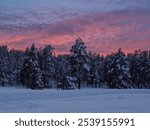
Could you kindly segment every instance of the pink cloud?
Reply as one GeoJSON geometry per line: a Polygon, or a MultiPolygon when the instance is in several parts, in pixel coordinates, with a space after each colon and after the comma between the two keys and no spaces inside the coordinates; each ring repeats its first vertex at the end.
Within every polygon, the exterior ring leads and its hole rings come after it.
{"type": "Polygon", "coordinates": [[[85,42],[87,46],[89,51],[105,54],[110,53],[121,47],[126,52],[133,51],[140,48],[145,49],[150,48],[150,12],[147,10],[129,10],[116,11],[108,13],[96,13],[65,20],[60,22],[57,22],[49,24],[39,24],[19,26],[4,25],[0,27],[2,33],[0,33],[0,44],[7,43],[10,47],[20,49],[24,48],[28,46],[34,42],[36,43],[39,48],[45,44],[51,43],[54,46],[57,53],[69,53],[70,47],[74,42],[76,38],[81,37],[85,42]]]}

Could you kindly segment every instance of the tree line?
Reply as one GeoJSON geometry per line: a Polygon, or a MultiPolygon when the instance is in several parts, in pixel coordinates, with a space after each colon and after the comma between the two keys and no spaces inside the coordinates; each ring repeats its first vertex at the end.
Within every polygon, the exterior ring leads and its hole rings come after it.
{"type": "Polygon", "coordinates": [[[10,85],[12,86],[17,85],[21,85],[27,88],[34,89],[52,88],[63,89],[71,89],[80,88],[84,86],[89,87],[101,87],[105,86],[109,88],[119,88],[117,89],[126,88],[150,88],[150,51],[135,50],[135,52],[126,54],[120,49],[113,53],[109,55],[105,56],[90,52],[87,52],[85,44],[80,37],[78,38],[73,45],[70,50],[70,54],[62,55],[54,55],[54,49],[51,45],[47,45],[43,48],[36,48],[34,43],[31,47],[27,47],[25,51],[11,49],[10,51],[6,45],[0,45],[0,80],[1,86],[6,86],[10,85]]]}

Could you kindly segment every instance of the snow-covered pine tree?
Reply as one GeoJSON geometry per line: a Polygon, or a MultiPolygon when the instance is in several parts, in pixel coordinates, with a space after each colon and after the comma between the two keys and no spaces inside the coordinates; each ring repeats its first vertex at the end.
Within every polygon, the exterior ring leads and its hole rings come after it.
{"type": "Polygon", "coordinates": [[[149,52],[147,51],[141,51],[140,56],[139,54],[139,59],[140,67],[139,65],[140,69],[140,80],[141,86],[143,86],[145,88],[149,88],[150,80],[150,76],[149,78],[150,74],[150,67],[149,52]]]}
{"type": "Polygon", "coordinates": [[[68,60],[67,60],[69,56],[70,55],[58,55],[55,60],[55,80],[57,85],[57,89],[75,89],[75,78],[71,77],[70,74],[69,67],[70,69],[69,65],[68,60]]]}
{"type": "Polygon", "coordinates": [[[37,54],[38,50],[37,47],[36,49],[34,43],[29,50],[29,48],[26,49],[24,62],[23,65],[23,66],[20,73],[20,81],[24,86],[25,84],[28,88],[35,89],[40,89],[44,87],[44,84],[42,80],[42,73],[40,69],[39,62],[37,54]]]}
{"type": "Polygon", "coordinates": [[[54,73],[55,69],[54,66],[53,51],[54,48],[50,45],[47,45],[44,47],[45,48],[40,51],[42,52],[39,52],[40,66],[41,69],[43,73],[43,79],[44,87],[47,88],[51,87],[50,82],[50,81],[54,80],[54,73]]]}
{"type": "Polygon", "coordinates": [[[76,78],[78,82],[78,86],[79,90],[81,88],[81,84],[83,79],[85,75],[86,74],[90,71],[89,62],[89,58],[86,51],[86,45],[85,47],[83,40],[82,42],[81,38],[78,38],[76,41],[75,45],[73,45],[70,51],[71,53],[69,59],[70,66],[70,70],[72,75],[72,77],[76,77],[76,78]]]}
{"type": "Polygon", "coordinates": [[[100,78],[99,81],[100,79],[99,86],[102,85],[104,86],[105,84],[105,70],[104,72],[105,68],[105,58],[103,55],[99,57],[98,55],[97,60],[98,72],[100,76],[100,78]],[[99,63],[99,61],[100,61],[100,62],[99,63]]]}
{"type": "Polygon", "coordinates": [[[150,51],[149,49],[148,56],[148,65],[149,67],[148,68],[149,74],[147,75],[149,83],[148,81],[148,84],[149,87],[148,87],[150,90],[150,51]]]}
{"type": "Polygon", "coordinates": [[[0,47],[0,82],[2,85],[3,87],[7,81],[8,83],[9,73],[9,60],[8,59],[9,53],[7,45],[3,45],[1,46],[0,47]]]}
{"type": "Polygon", "coordinates": [[[64,56],[58,55],[55,59],[55,80],[57,87],[57,89],[64,89],[68,86],[66,86],[64,80],[67,75],[68,75],[68,67],[67,56],[63,55],[64,56]]]}
{"type": "Polygon", "coordinates": [[[103,82],[103,70],[102,72],[103,66],[103,60],[102,59],[104,58],[99,57],[101,56],[94,53],[93,55],[90,51],[89,55],[90,59],[90,74],[88,78],[88,82],[92,85],[94,85],[96,87],[100,86],[100,83],[103,82]]]}
{"type": "Polygon", "coordinates": [[[135,88],[148,88],[150,83],[150,65],[149,52],[147,51],[136,50],[133,54],[128,55],[128,56],[130,60],[130,66],[131,78],[135,88]]]}
{"type": "Polygon", "coordinates": [[[9,84],[12,85],[17,83],[18,85],[18,77],[21,69],[22,63],[23,65],[24,56],[24,52],[22,51],[12,49],[12,50],[9,51],[9,77],[8,81],[9,79],[9,84]]]}
{"type": "Polygon", "coordinates": [[[133,87],[136,88],[140,88],[141,86],[140,76],[141,74],[140,68],[139,55],[139,51],[136,50],[133,54],[131,53],[132,54],[128,54],[128,57],[130,69],[131,79],[133,83],[133,87]]]}
{"type": "Polygon", "coordinates": [[[107,62],[107,80],[106,78],[108,86],[110,86],[110,88],[130,88],[132,84],[131,80],[129,79],[131,78],[130,73],[129,64],[127,58],[124,53],[123,53],[121,49],[120,49],[115,53],[114,53],[106,58],[107,62]]]}

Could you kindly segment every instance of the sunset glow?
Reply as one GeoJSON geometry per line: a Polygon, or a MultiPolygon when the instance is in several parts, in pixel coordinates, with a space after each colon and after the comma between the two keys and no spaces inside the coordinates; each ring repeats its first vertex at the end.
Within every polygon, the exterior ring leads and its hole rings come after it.
{"type": "Polygon", "coordinates": [[[137,49],[141,49],[145,50],[150,49],[150,4],[149,0],[132,0],[132,4],[130,0],[122,0],[81,0],[61,0],[57,1],[53,0],[28,0],[24,1],[16,0],[0,0],[0,44],[7,44],[11,48],[20,49],[24,49],[29,46],[34,42],[38,47],[42,47],[47,44],[52,44],[55,49],[55,53],[69,53],[70,48],[78,37],[81,37],[85,43],[87,47],[88,51],[90,51],[102,54],[107,54],[121,48],[126,52],[130,52],[137,49]]]}

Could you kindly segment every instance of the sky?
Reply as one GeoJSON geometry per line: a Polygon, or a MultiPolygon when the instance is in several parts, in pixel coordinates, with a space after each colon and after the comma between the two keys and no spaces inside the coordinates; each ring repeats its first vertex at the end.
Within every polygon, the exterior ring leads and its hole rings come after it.
{"type": "Polygon", "coordinates": [[[20,49],[24,49],[28,46],[31,46],[32,43],[35,43],[37,47],[43,47],[44,45],[51,44],[55,48],[55,52],[62,54],[69,53],[71,46],[75,44],[75,40],[80,37],[84,41],[88,51],[95,53],[104,54],[108,54],[113,52],[120,48],[126,53],[131,52],[137,49],[147,50],[150,49],[150,0],[0,0],[0,44],[7,44],[9,48],[20,49]]]}

